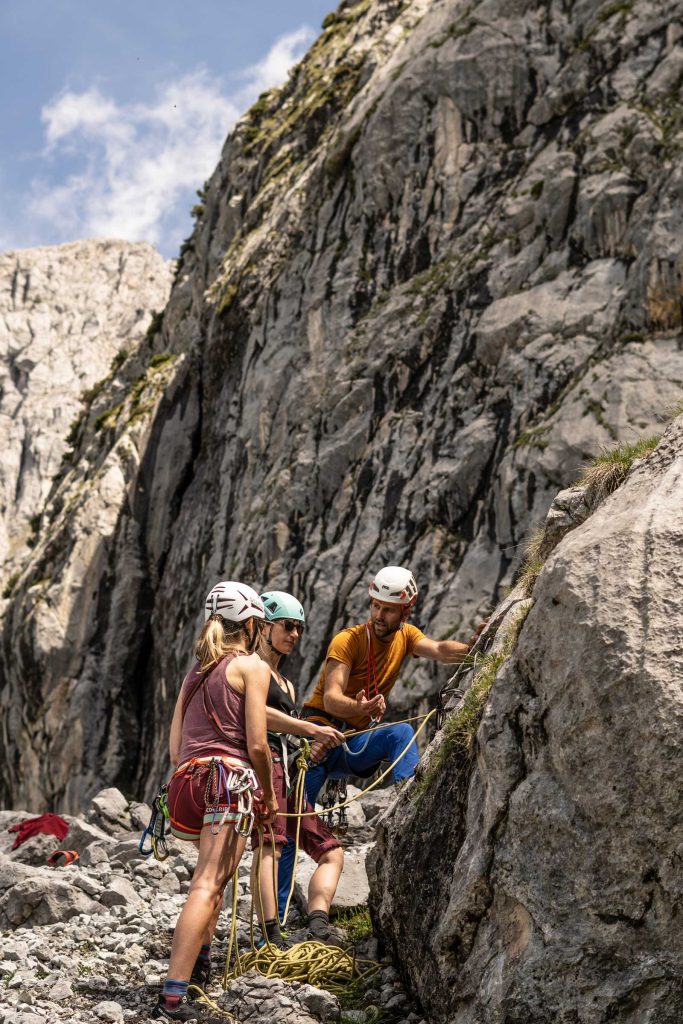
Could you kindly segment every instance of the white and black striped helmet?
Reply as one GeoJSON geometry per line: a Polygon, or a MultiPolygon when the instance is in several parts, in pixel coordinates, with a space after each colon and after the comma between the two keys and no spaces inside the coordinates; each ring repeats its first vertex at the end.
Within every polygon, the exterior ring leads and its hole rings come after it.
{"type": "Polygon", "coordinates": [[[387,603],[409,606],[413,605],[417,597],[418,590],[412,573],[408,569],[397,566],[386,566],[379,571],[371,583],[369,589],[369,594],[371,598],[387,603]]]}
{"type": "Polygon", "coordinates": [[[229,621],[234,622],[241,622],[253,617],[264,619],[265,615],[263,603],[256,591],[247,585],[240,582],[230,581],[226,581],[216,584],[207,596],[205,603],[205,622],[214,613],[229,621]]]}

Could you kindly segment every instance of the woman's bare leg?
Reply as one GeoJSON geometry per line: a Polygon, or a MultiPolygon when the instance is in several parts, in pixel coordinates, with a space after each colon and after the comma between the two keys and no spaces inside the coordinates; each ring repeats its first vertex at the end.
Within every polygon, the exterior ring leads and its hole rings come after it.
{"type": "Polygon", "coordinates": [[[258,850],[254,850],[251,875],[251,882],[254,904],[257,919],[261,924],[261,905],[264,921],[277,919],[277,889],[278,863],[281,851],[281,846],[275,846],[275,866],[273,870],[273,847],[269,844],[263,846],[260,875],[260,894],[262,905],[259,901],[259,889],[257,885],[258,850]],[[275,870],[275,882],[273,874],[275,870]]]}
{"type": "Polygon", "coordinates": [[[211,826],[205,825],[200,835],[199,856],[186,901],[175,928],[169,966],[168,977],[180,981],[188,981],[203,942],[209,942],[221,907],[225,885],[239,864],[245,845],[245,837],[238,836],[231,826],[224,826],[215,836],[211,831],[211,826]]]}
{"type": "Polygon", "coordinates": [[[328,913],[342,872],[344,855],[341,846],[324,852],[318,862],[317,867],[310,880],[308,891],[308,913],[315,911],[324,911],[328,913]]]}

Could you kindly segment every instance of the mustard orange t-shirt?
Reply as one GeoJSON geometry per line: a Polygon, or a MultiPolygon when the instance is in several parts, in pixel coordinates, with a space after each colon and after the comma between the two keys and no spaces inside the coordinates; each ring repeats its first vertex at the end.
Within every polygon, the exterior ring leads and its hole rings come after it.
{"type": "MultiPolygon", "coordinates": [[[[328,648],[325,662],[320,677],[310,698],[304,705],[304,709],[324,709],[324,693],[328,660],[333,659],[349,666],[350,672],[344,695],[353,697],[366,688],[368,681],[368,631],[364,624],[344,629],[335,635],[328,648]]],[[[370,676],[373,696],[376,691],[387,697],[394,685],[404,660],[413,653],[414,647],[426,635],[411,623],[405,623],[402,629],[397,630],[387,642],[379,641],[370,627],[369,631],[374,659],[374,675],[375,691],[372,681],[372,670],[370,676]]],[[[361,713],[357,715],[348,715],[346,721],[355,728],[369,724],[369,716],[361,713]]]]}

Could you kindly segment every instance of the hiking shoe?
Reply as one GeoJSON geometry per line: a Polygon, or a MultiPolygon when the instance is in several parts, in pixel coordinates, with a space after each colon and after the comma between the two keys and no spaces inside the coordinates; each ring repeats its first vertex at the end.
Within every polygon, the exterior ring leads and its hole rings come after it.
{"type": "Polygon", "coordinates": [[[164,1005],[161,996],[158,1001],[149,1015],[151,1019],[166,1021],[199,1022],[197,1024],[225,1024],[225,1018],[212,1014],[209,1008],[197,1003],[191,1004],[186,996],[182,998],[175,1008],[171,1009],[164,1005]]]}
{"type": "MultiPolygon", "coordinates": [[[[279,933],[279,934],[268,939],[270,946],[282,951],[286,951],[292,948],[296,943],[290,939],[283,933],[279,933]]],[[[266,939],[262,936],[255,940],[255,947],[260,950],[267,947],[266,939]]]]}
{"type": "Polygon", "coordinates": [[[351,944],[345,937],[340,930],[328,924],[326,927],[317,926],[315,930],[308,928],[308,936],[310,940],[319,942],[319,943],[344,950],[348,948],[351,944]]]}
{"type": "MultiPolygon", "coordinates": [[[[200,961],[199,959],[195,962],[189,982],[190,986],[195,986],[205,992],[209,984],[211,976],[211,965],[210,961],[200,961]]],[[[193,991],[188,991],[188,996],[190,1000],[198,998],[199,994],[193,991]]]]}

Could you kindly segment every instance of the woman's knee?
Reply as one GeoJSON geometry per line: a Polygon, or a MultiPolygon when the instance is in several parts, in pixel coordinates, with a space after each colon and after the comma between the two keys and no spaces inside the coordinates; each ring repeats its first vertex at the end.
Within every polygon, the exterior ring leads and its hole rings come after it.
{"type": "Polygon", "coordinates": [[[204,879],[195,877],[191,880],[188,895],[202,900],[213,911],[216,907],[221,905],[226,883],[218,883],[204,879]]]}
{"type": "Polygon", "coordinates": [[[318,866],[330,864],[338,866],[341,870],[343,866],[344,856],[343,848],[339,846],[324,851],[318,859],[318,866]]]}

